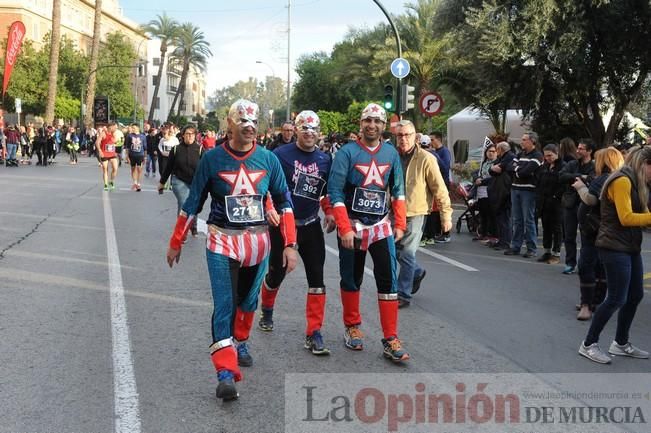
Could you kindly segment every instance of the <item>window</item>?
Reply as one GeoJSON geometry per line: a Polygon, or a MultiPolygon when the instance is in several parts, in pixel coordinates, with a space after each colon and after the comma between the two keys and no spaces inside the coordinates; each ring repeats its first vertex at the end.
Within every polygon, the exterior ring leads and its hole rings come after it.
{"type": "Polygon", "coordinates": [[[159,57],[155,57],[154,59],[153,57],[153,66],[159,66],[160,64],[160,59],[159,57]]]}
{"type": "Polygon", "coordinates": [[[160,97],[156,97],[154,101],[154,109],[160,109],[160,97]]]}
{"type": "Polygon", "coordinates": [[[158,77],[159,76],[155,75],[153,76],[152,77],[152,83],[154,86],[158,85],[158,77]]]}

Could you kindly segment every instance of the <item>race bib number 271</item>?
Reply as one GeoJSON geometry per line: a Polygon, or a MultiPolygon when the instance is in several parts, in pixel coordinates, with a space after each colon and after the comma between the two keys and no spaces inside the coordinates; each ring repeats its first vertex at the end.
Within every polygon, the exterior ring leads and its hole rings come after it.
{"type": "Polygon", "coordinates": [[[262,200],[262,195],[257,194],[255,195],[233,195],[225,196],[225,201],[227,217],[230,222],[237,223],[243,223],[262,222],[264,219],[264,210],[262,200]]]}

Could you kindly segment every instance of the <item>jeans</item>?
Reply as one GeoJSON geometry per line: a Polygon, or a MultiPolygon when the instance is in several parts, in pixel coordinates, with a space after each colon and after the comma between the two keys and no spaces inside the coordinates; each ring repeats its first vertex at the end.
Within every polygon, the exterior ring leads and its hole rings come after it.
{"type": "Polygon", "coordinates": [[[189,195],[190,191],[190,185],[177,178],[176,176],[171,176],[171,183],[172,191],[175,196],[177,200],[177,216],[180,211],[183,205],[187,199],[189,195]]]}
{"type": "Polygon", "coordinates": [[[16,156],[18,145],[14,143],[8,143],[6,144],[7,150],[7,160],[12,160],[12,161],[16,159],[16,156]]]}
{"type": "Polygon", "coordinates": [[[578,218],[577,214],[578,210],[578,206],[563,209],[563,223],[565,254],[565,265],[575,267],[577,264],[577,243],[576,243],[578,223],[578,218]]]}
{"type": "Polygon", "coordinates": [[[536,204],[536,196],[535,191],[531,191],[512,189],[511,194],[513,229],[513,235],[511,243],[511,249],[520,251],[524,240],[528,251],[536,252],[536,222],[535,218],[536,204]]]}
{"type": "Polygon", "coordinates": [[[585,340],[585,346],[598,342],[600,334],[612,315],[619,309],[615,340],[618,344],[623,345],[629,342],[629,331],[638,306],[643,297],[643,266],[640,253],[633,254],[599,248],[599,256],[605,268],[607,283],[607,295],[605,300],[598,308],[593,316],[591,325],[585,340]]]}
{"type": "Polygon", "coordinates": [[[156,158],[154,155],[148,154],[146,156],[146,170],[145,168],[146,173],[151,173],[155,174],[156,172],[156,158]]]}
{"type": "Polygon", "coordinates": [[[578,263],[578,274],[580,283],[581,299],[581,304],[590,305],[598,305],[602,303],[606,292],[606,285],[604,269],[599,257],[598,249],[595,245],[595,239],[585,236],[581,233],[581,248],[578,263]]]}
{"type": "Polygon", "coordinates": [[[398,262],[400,263],[400,268],[398,278],[398,297],[410,300],[414,277],[422,275],[423,270],[416,261],[416,252],[420,244],[422,229],[425,219],[424,214],[411,217],[407,217],[407,229],[402,239],[398,242],[397,249],[398,262]]]}

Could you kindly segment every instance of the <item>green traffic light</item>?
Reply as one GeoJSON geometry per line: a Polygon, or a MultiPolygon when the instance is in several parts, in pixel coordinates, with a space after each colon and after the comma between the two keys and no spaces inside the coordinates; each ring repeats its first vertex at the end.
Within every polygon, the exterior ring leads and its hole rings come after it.
{"type": "Polygon", "coordinates": [[[393,102],[391,101],[386,101],[385,100],[384,105],[385,110],[392,110],[393,108],[393,102]]]}

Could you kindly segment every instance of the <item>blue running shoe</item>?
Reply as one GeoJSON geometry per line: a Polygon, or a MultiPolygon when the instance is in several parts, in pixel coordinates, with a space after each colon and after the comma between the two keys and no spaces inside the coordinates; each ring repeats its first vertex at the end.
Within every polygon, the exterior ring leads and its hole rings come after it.
{"type": "Polygon", "coordinates": [[[252,356],[250,354],[248,350],[248,346],[246,342],[241,342],[237,344],[238,364],[240,366],[247,367],[252,366],[253,362],[252,356]]]}
{"type": "Polygon", "coordinates": [[[329,349],[326,348],[324,343],[323,338],[319,330],[315,330],[311,336],[306,336],[305,343],[304,345],[305,349],[310,350],[312,354],[319,356],[326,356],[330,354],[329,349]]]}
{"type": "Polygon", "coordinates": [[[237,399],[239,396],[236,389],[234,382],[234,377],[230,370],[223,370],[218,372],[218,376],[219,384],[216,390],[216,397],[221,399],[225,401],[237,399]]]}

